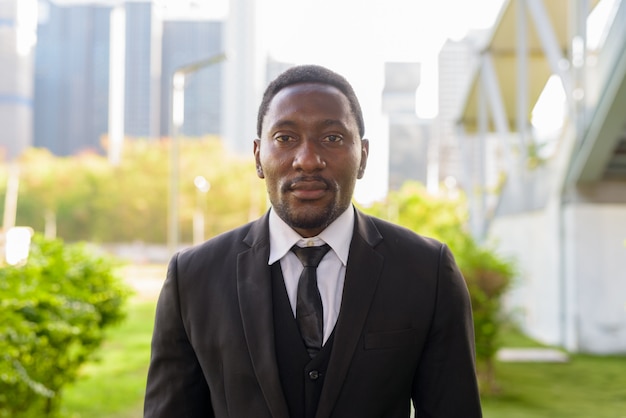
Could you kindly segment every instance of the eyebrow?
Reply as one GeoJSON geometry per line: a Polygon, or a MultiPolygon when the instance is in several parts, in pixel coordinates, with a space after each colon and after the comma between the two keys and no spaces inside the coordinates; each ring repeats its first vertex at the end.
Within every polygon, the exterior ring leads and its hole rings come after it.
{"type": "Polygon", "coordinates": [[[298,125],[293,121],[291,120],[279,120],[270,127],[270,128],[275,129],[285,128],[294,127],[298,125]]]}
{"type": "Polygon", "coordinates": [[[348,128],[341,120],[333,119],[326,119],[319,124],[324,127],[338,126],[344,130],[348,130],[348,128]]]}
{"type": "MultiPolygon", "coordinates": [[[[324,128],[328,127],[337,126],[344,130],[348,131],[348,127],[341,120],[335,119],[325,119],[317,124],[317,125],[324,128]]],[[[283,120],[280,120],[271,126],[274,129],[288,128],[295,127],[299,124],[292,120],[287,119],[283,120]]]]}

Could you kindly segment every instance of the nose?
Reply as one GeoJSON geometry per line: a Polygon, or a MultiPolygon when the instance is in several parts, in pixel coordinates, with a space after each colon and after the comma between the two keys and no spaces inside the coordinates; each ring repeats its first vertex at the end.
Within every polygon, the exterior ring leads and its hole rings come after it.
{"type": "Polygon", "coordinates": [[[296,170],[301,171],[306,173],[313,172],[323,169],[326,165],[320,149],[321,145],[314,140],[309,140],[305,139],[300,142],[293,160],[293,166],[296,170]]]}

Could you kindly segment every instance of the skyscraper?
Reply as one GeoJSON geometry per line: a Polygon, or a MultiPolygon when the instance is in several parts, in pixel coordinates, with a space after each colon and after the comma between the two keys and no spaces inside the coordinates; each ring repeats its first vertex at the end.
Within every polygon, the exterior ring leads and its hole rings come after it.
{"type": "Polygon", "coordinates": [[[36,25],[36,0],[0,0],[0,125],[1,129],[0,138],[0,158],[13,158],[19,155],[24,149],[32,144],[33,86],[32,76],[33,72],[33,56],[32,49],[34,45],[36,25]]]}
{"type": "Polygon", "coordinates": [[[44,12],[38,26],[35,66],[34,146],[47,148],[57,155],[67,155],[84,150],[102,150],[101,139],[108,129],[110,7],[97,4],[83,4],[67,6],[60,6],[50,1],[42,2],[44,12]]]}
{"type": "MultiPolygon", "coordinates": [[[[35,73],[34,145],[47,148],[57,155],[68,155],[87,150],[106,151],[102,139],[106,136],[117,144],[127,137],[157,137],[170,135],[172,75],[177,68],[223,52],[222,40],[223,22],[200,16],[174,20],[155,12],[156,7],[151,0],[124,1],[116,3],[91,0],[79,0],[61,5],[51,0],[42,0],[43,15],[38,26],[35,73]]],[[[200,70],[188,76],[185,98],[185,119],[181,134],[188,136],[198,136],[221,133],[222,95],[221,66],[217,65],[200,70]]]]}
{"type": "Polygon", "coordinates": [[[124,107],[124,133],[129,136],[142,137],[158,136],[158,132],[154,131],[152,121],[155,106],[158,106],[158,101],[153,100],[159,93],[153,88],[152,73],[160,73],[160,68],[151,68],[155,64],[152,55],[155,51],[152,46],[153,21],[152,16],[152,2],[127,2],[125,6],[125,20],[124,107]]]}
{"type": "Polygon", "coordinates": [[[267,80],[266,72],[267,68],[267,51],[263,43],[263,32],[262,27],[264,23],[260,11],[261,3],[255,0],[229,0],[229,12],[224,43],[229,57],[224,66],[223,100],[224,104],[223,127],[223,139],[229,148],[242,155],[249,155],[251,148],[251,140],[256,133],[256,114],[267,80]]]}
{"type": "Polygon", "coordinates": [[[431,121],[419,118],[416,113],[416,91],[420,83],[420,63],[388,62],[385,66],[385,85],[383,93],[383,112],[388,115],[389,125],[389,189],[399,189],[406,180],[413,180],[426,184],[428,171],[428,146],[430,137],[431,121]]]}
{"type": "MultiPolygon", "coordinates": [[[[171,114],[172,78],[175,71],[182,66],[188,65],[214,56],[223,53],[222,39],[223,23],[219,21],[199,21],[181,20],[181,21],[163,21],[162,50],[161,107],[161,136],[167,136],[171,131],[171,114]]],[[[186,86],[185,88],[184,121],[181,134],[188,136],[200,136],[210,134],[219,134],[221,130],[222,89],[222,65],[213,65],[201,69],[185,77],[186,86]]]]}
{"type": "MultiPolygon", "coordinates": [[[[438,62],[439,84],[438,90],[439,106],[437,121],[437,129],[439,172],[439,182],[449,177],[455,178],[462,187],[468,187],[471,180],[465,177],[471,173],[463,173],[460,144],[456,128],[456,119],[459,115],[463,96],[469,86],[474,67],[477,63],[477,56],[476,51],[486,35],[485,31],[473,31],[466,37],[457,41],[448,40],[440,50],[438,62]]],[[[469,153],[470,144],[466,144],[469,153]]]]}

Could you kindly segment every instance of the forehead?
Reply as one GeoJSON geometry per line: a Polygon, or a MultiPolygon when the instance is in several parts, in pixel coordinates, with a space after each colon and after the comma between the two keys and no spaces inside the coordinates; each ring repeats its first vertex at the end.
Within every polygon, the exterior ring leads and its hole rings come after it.
{"type": "Polygon", "coordinates": [[[288,96],[302,94],[309,94],[314,93],[327,94],[331,96],[340,96],[347,101],[347,98],[339,88],[329,84],[318,82],[303,82],[299,83],[288,85],[279,90],[274,96],[272,102],[284,96],[288,96]]]}
{"type": "Polygon", "coordinates": [[[344,119],[348,119],[356,124],[356,120],[351,111],[351,107],[348,99],[339,89],[331,85],[319,83],[300,83],[285,87],[276,93],[270,102],[264,119],[271,124],[273,120],[291,116],[305,117],[320,116],[344,119]]]}

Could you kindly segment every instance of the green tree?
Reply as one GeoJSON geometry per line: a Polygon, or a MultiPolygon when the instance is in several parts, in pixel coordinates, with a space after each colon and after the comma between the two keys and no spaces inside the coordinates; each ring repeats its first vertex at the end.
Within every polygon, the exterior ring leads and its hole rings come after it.
{"type": "Polygon", "coordinates": [[[453,199],[430,196],[422,185],[416,182],[406,182],[400,190],[390,192],[385,201],[379,202],[364,210],[369,213],[395,222],[423,235],[438,239],[446,243],[454,253],[458,265],[467,283],[471,298],[474,321],[477,362],[481,384],[484,391],[491,392],[495,387],[495,378],[493,366],[496,353],[499,347],[498,333],[505,321],[501,311],[501,297],[508,288],[515,272],[513,262],[498,256],[493,249],[480,245],[471,235],[466,227],[468,213],[465,201],[462,196],[453,199]]]}
{"type": "MultiPolygon", "coordinates": [[[[53,156],[45,150],[31,149],[24,153],[20,160],[21,174],[16,224],[31,226],[37,231],[44,231],[46,219],[55,219],[57,235],[68,241],[88,241],[104,243],[141,241],[151,243],[162,243],[166,242],[169,197],[171,140],[153,141],[141,139],[127,139],[119,165],[112,165],[105,157],[91,153],[62,158],[53,156]]],[[[179,183],[180,223],[183,242],[191,242],[193,214],[199,204],[205,208],[205,236],[210,237],[239,225],[261,214],[267,208],[263,183],[255,175],[253,157],[241,158],[229,153],[215,136],[199,139],[180,139],[180,164],[179,183]],[[210,192],[200,196],[194,185],[195,176],[204,176],[211,184],[210,192]]],[[[0,190],[6,186],[6,169],[0,173],[3,178],[0,190]]]]}

